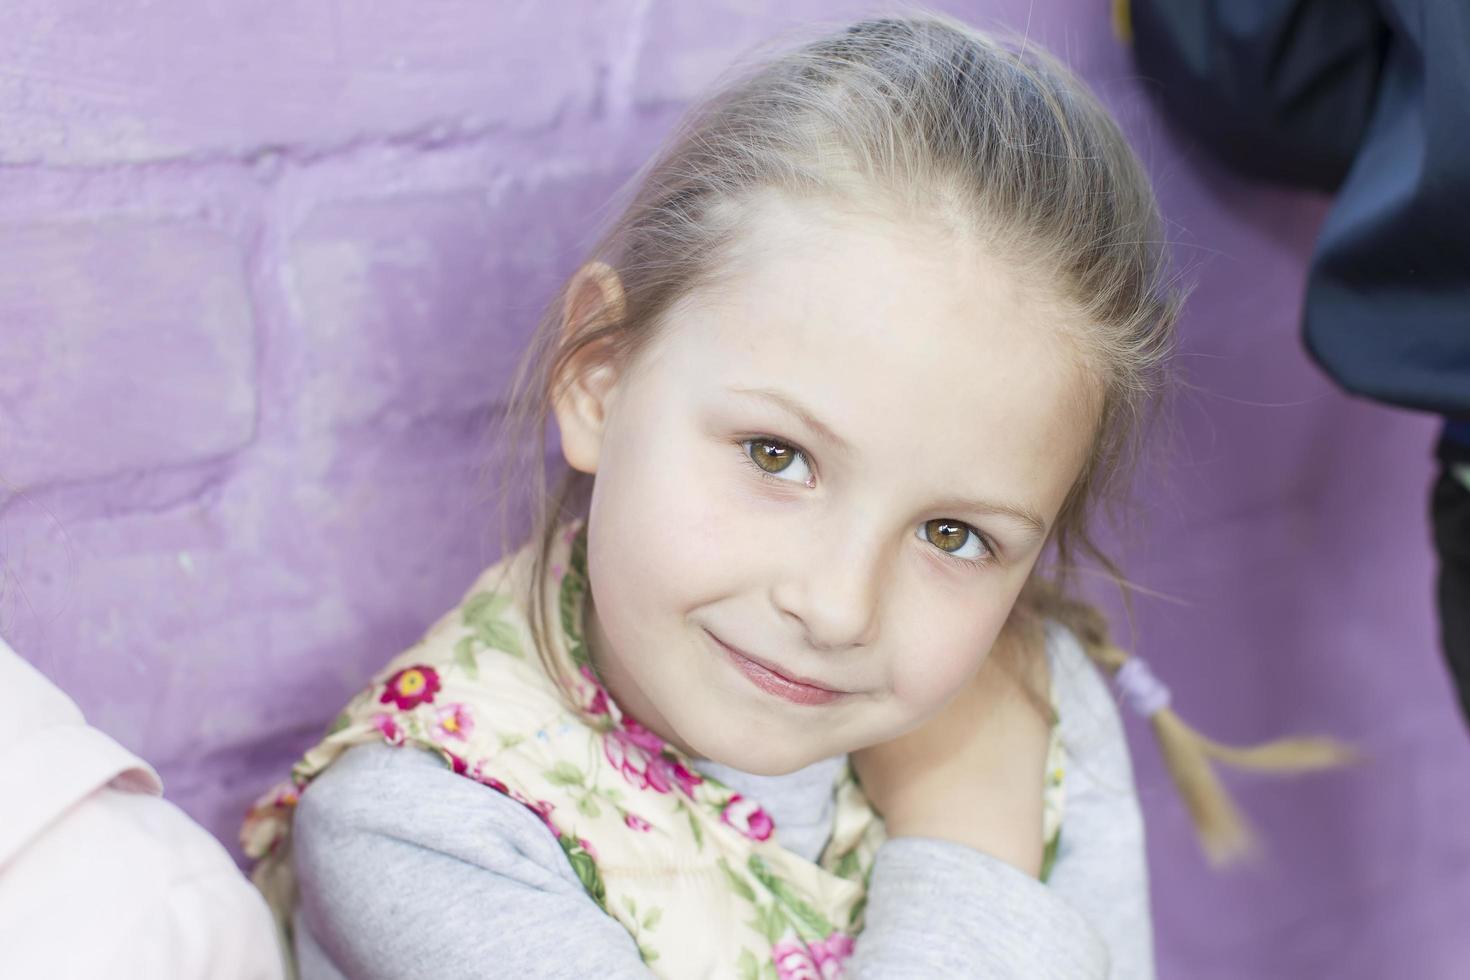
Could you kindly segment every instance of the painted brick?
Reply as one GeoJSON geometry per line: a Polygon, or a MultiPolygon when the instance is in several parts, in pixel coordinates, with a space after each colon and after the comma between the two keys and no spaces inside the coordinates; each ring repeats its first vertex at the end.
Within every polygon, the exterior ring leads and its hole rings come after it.
{"type": "Polygon", "coordinates": [[[370,438],[379,425],[401,428],[417,417],[458,414],[500,402],[528,335],[561,275],[571,270],[579,230],[574,218],[588,213],[608,190],[606,181],[595,177],[518,183],[492,206],[481,191],[333,203],[315,210],[292,241],[287,272],[292,310],[301,327],[301,422],[308,431],[360,428],[370,438]]]}
{"type": "Polygon", "coordinates": [[[454,0],[427,5],[400,0],[344,5],[299,0],[274,4],[200,3],[190,0],[134,1],[102,6],[80,0],[11,0],[2,20],[13,28],[0,32],[0,163],[108,164],[203,154],[249,154],[264,146],[320,148],[391,134],[450,135],[458,129],[547,127],[565,111],[591,106],[611,51],[621,43],[629,1],[580,5],[454,0]]]}
{"type": "Polygon", "coordinates": [[[231,239],[203,225],[99,216],[96,221],[0,226],[0,319],[4,332],[5,357],[0,358],[1,474],[11,490],[185,463],[235,450],[250,440],[255,410],[253,326],[241,251],[231,239]]]}

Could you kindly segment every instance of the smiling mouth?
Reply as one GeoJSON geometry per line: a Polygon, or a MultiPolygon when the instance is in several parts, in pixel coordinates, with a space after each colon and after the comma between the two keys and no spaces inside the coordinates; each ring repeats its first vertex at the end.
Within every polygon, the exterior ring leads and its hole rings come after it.
{"type": "Polygon", "coordinates": [[[827,704],[847,696],[848,692],[835,690],[803,680],[793,678],[725,643],[713,634],[706,630],[708,634],[737,668],[757,687],[766,692],[791,702],[804,705],[818,705],[827,704]]]}

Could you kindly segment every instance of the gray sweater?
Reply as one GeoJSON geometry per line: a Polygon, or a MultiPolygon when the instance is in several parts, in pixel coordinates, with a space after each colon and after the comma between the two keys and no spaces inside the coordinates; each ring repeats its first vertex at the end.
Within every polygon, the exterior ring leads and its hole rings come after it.
{"type": "MultiPolygon", "coordinates": [[[[375,743],[353,747],[304,791],[294,819],[292,859],[301,892],[294,923],[301,980],[350,978],[476,977],[649,979],[630,933],[588,898],[560,847],[533,812],[486,786],[453,773],[427,751],[375,743]]],[[[1103,679],[1069,633],[1054,628],[1047,644],[1067,754],[1061,839],[1055,864],[1046,884],[987,854],[952,842],[918,837],[892,838],[879,848],[871,880],[865,924],[846,972],[850,979],[964,977],[1047,980],[1153,980],[1154,966],[1142,819],[1118,709],[1103,679]]],[[[833,782],[846,758],[837,756],[781,777],[756,776],[703,760],[696,768],[760,803],[780,829],[783,845],[814,861],[829,838],[834,811],[833,782]]]]}

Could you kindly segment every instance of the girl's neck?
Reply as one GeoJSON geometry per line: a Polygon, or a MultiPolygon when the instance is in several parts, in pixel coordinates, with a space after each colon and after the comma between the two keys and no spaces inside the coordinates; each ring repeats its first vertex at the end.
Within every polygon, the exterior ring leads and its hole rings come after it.
{"type": "Polygon", "coordinates": [[[583,634],[594,671],[605,689],[625,718],[630,718],[668,743],[692,761],[706,761],[680,738],[644,693],[622,668],[603,631],[589,589],[586,594],[583,610],[583,634]]]}

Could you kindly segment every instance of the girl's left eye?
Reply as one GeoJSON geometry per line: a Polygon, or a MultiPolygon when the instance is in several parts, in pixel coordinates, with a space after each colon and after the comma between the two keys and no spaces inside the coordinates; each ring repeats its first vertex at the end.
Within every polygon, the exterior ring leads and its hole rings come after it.
{"type": "Polygon", "coordinates": [[[976,530],[963,522],[947,519],[935,519],[924,522],[918,529],[917,535],[920,539],[933,544],[953,559],[975,566],[984,566],[994,559],[995,554],[989,541],[976,530]],[[960,554],[972,538],[975,543],[976,550],[973,554],[960,554]],[[948,543],[956,543],[952,550],[948,543]]]}
{"type": "Polygon", "coordinates": [[[739,444],[742,454],[757,470],[763,477],[780,482],[795,483],[812,487],[814,478],[804,452],[786,443],[763,437],[744,440],[739,444]],[[797,470],[798,475],[803,469],[808,474],[802,479],[775,475],[789,471],[795,460],[801,460],[801,468],[797,470]]]}

